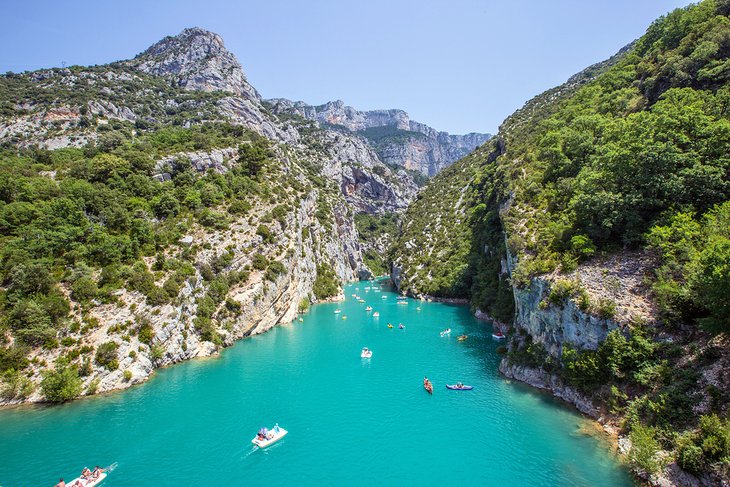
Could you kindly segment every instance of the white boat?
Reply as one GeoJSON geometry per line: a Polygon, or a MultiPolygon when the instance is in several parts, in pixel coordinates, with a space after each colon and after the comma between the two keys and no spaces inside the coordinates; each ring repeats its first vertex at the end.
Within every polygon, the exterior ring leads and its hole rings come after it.
{"type": "Polygon", "coordinates": [[[88,487],[93,487],[100,484],[107,476],[107,472],[102,472],[97,478],[93,479],[84,479],[83,477],[79,477],[68,482],[65,483],[69,487],[77,486],[88,487]]]}
{"type": "Polygon", "coordinates": [[[261,448],[265,448],[278,441],[284,437],[288,432],[288,431],[278,426],[278,422],[271,430],[267,430],[266,428],[262,428],[256,436],[251,440],[253,444],[261,448]]]}
{"type": "Polygon", "coordinates": [[[382,298],[383,299],[387,299],[387,295],[383,295],[382,298]]]}
{"type": "Polygon", "coordinates": [[[372,311],[373,308],[370,306],[368,306],[364,309],[367,311],[372,311]]]}
{"type": "Polygon", "coordinates": [[[341,313],[341,309],[337,309],[333,312],[336,314],[337,314],[341,313]]]}
{"type": "Polygon", "coordinates": [[[403,300],[399,300],[398,302],[397,300],[397,304],[402,305],[407,305],[408,303],[407,301],[403,300]]]}
{"type": "Polygon", "coordinates": [[[363,347],[362,351],[361,352],[361,357],[364,358],[371,358],[373,352],[366,347],[363,347]]]}
{"type": "Polygon", "coordinates": [[[448,328],[439,333],[441,337],[443,337],[450,334],[452,329],[448,328]]]}
{"type": "Polygon", "coordinates": [[[374,317],[378,317],[380,316],[379,312],[375,311],[377,312],[374,312],[372,316],[374,317]]]}

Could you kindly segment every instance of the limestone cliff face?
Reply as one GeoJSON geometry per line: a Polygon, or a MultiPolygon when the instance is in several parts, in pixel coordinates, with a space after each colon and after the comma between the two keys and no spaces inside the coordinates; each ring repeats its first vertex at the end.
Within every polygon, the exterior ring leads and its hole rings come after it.
{"type": "Polygon", "coordinates": [[[418,188],[409,175],[402,171],[396,171],[383,164],[375,153],[362,139],[333,131],[325,131],[320,136],[329,156],[324,163],[323,173],[337,182],[347,201],[359,211],[367,213],[398,212],[403,211],[414,197],[418,188]]]}
{"type": "Polygon", "coordinates": [[[261,98],[257,91],[249,84],[243,72],[241,65],[233,54],[225,48],[222,38],[217,34],[198,28],[186,28],[178,36],[169,36],[154,44],[129,63],[137,69],[148,74],[165,77],[176,85],[189,90],[206,91],[225,91],[259,104],[261,98]]]}
{"type": "Polygon", "coordinates": [[[470,153],[477,147],[491,138],[489,134],[472,133],[465,135],[452,135],[445,132],[440,132],[424,124],[411,120],[405,111],[396,109],[384,110],[358,111],[339,100],[316,106],[312,106],[300,101],[295,102],[284,99],[273,99],[268,101],[276,113],[292,114],[327,125],[334,125],[365,137],[380,157],[386,164],[420,172],[425,175],[433,176],[447,166],[470,153]]]}
{"type": "MultiPolygon", "coordinates": [[[[23,100],[14,101],[12,115],[0,114],[0,141],[23,147],[37,145],[50,149],[87,144],[96,140],[102,144],[110,126],[123,124],[130,135],[168,125],[188,126],[218,121],[245,127],[269,139],[272,153],[267,183],[276,190],[276,197],[249,196],[250,208],[245,215],[227,215],[228,228],[218,230],[192,221],[184,240],[160,250],[167,259],[183,259],[196,269],[180,286],[179,294],[166,304],[151,304],[142,293],[121,287],[115,290],[111,302],[91,302],[81,314],[65,282],[59,286],[72,304],[71,320],[93,320],[93,327],[62,331],[64,337],[90,348],[91,357],[81,357],[87,365],[82,383],[87,394],[125,388],[147,379],[156,368],[195,357],[208,356],[246,336],[262,332],[278,324],[292,322],[303,300],[314,300],[313,287],[320,264],[330,266],[342,283],[371,275],[363,261],[354,216],[355,212],[390,212],[403,210],[418,190],[409,175],[386,166],[362,137],[334,130],[305,126],[280,118],[265,109],[256,90],[248,83],[236,58],[226,50],[219,36],[201,29],[187,29],[177,36],[164,39],[130,61],[89,68],[48,70],[20,75],[19,85],[29,93],[23,100]],[[210,317],[216,340],[204,340],[198,321],[200,303],[212,285],[205,271],[216,259],[229,254],[230,261],[218,276],[245,275],[231,287],[210,317]],[[112,371],[93,363],[93,349],[106,342],[116,342],[119,367],[112,371]],[[263,256],[268,263],[278,263],[284,271],[273,275],[253,266],[254,256],[263,256]],[[153,338],[143,343],[136,332],[142,322],[150,324],[153,338]],[[287,207],[285,216],[271,218],[275,207],[287,207]],[[34,96],[47,90],[59,93],[55,99],[34,96]],[[263,224],[272,234],[266,242],[258,232],[263,224]],[[225,299],[234,304],[228,310],[225,299]]],[[[154,184],[169,184],[177,162],[184,158],[200,176],[210,172],[224,174],[238,164],[240,145],[160,154],[150,175],[154,184]]],[[[32,349],[27,376],[37,387],[45,370],[69,350],[61,346],[52,350],[32,349]]],[[[0,404],[43,401],[38,387],[28,398],[0,398],[0,404]]],[[[157,270],[155,285],[161,287],[171,276],[173,271],[157,270]]],[[[146,268],[152,268],[154,257],[144,257],[146,268]]],[[[225,215],[225,207],[211,208],[225,215]]]]}

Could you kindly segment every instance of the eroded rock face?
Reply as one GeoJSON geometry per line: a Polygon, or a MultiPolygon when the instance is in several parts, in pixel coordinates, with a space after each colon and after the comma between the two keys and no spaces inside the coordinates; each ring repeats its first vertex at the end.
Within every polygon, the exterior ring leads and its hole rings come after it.
{"type": "Polygon", "coordinates": [[[359,111],[345,104],[340,100],[331,102],[318,106],[312,106],[300,101],[296,102],[280,98],[268,100],[275,113],[293,114],[309,120],[314,120],[324,126],[331,125],[337,126],[360,135],[364,135],[381,159],[386,164],[420,172],[425,175],[433,176],[445,167],[468,154],[493,136],[487,134],[472,133],[464,135],[452,135],[445,132],[440,132],[424,124],[411,120],[405,111],[396,109],[384,110],[359,111]],[[387,127],[392,133],[386,131],[376,136],[366,130],[377,127],[387,127]]]}
{"type": "Polygon", "coordinates": [[[208,91],[226,91],[258,103],[261,99],[258,93],[247,81],[240,64],[234,55],[225,48],[222,38],[218,35],[200,28],[187,28],[176,36],[169,36],[158,42],[136,57],[131,63],[138,69],[146,73],[168,78],[178,86],[191,90],[208,91]]]}
{"type": "Polygon", "coordinates": [[[560,357],[563,345],[567,343],[580,349],[596,350],[610,331],[619,327],[618,323],[612,320],[599,317],[582,311],[573,300],[568,299],[562,305],[548,304],[540,304],[547,301],[552,284],[548,279],[538,277],[531,280],[530,285],[525,289],[514,287],[515,303],[515,326],[526,330],[532,338],[534,342],[543,344],[548,352],[555,357],[560,357]]]}

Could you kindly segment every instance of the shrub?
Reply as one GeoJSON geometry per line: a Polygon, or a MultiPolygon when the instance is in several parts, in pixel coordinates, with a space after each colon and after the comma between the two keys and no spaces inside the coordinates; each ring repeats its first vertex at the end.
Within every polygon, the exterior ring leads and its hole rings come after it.
{"type": "Polygon", "coordinates": [[[125,370],[123,373],[123,377],[124,381],[129,382],[132,378],[132,372],[129,370],[125,370]]]}
{"type": "Polygon", "coordinates": [[[252,264],[253,268],[260,271],[266,269],[268,266],[268,259],[264,255],[260,253],[255,253],[252,259],[252,264]]]}
{"type": "Polygon", "coordinates": [[[339,280],[331,266],[327,264],[321,264],[317,266],[317,275],[313,287],[313,292],[317,299],[324,299],[339,294],[340,285],[339,280]]]}
{"type": "Polygon", "coordinates": [[[303,313],[307,311],[308,310],[310,306],[310,302],[309,298],[305,296],[300,301],[298,307],[298,311],[299,313],[303,313]]]}
{"type": "Polygon", "coordinates": [[[146,319],[142,319],[142,320],[138,328],[138,337],[141,342],[150,345],[155,336],[154,329],[150,322],[146,319]]]}
{"type": "Polygon", "coordinates": [[[551,304],[561,306],[572,296],[575,291],[577,286],[575,282],[564,279],[560,279],[553,283],[548,298],[551,304]]]}
{"type": "Polygon", "coordinates": [[[74,281],[71,285],[71,289],[72,295],[77,301],[84,302],[88,301],[94,298],[98,292],[98,288],[96,282],[89,276],[82,276],[74,281]]]}
{"type": "Polygon", "coordinates": [[[596,312],[598,316],[604,319],[609,319],[613,318],[616,314],[616,303],[612,300],[608,298],[601,298],[596,306],[596,312]]]}
{"type": "Polygon", "coordinates": [[[95,362],[99,365],[104,367],[111,371],[118,369],[118,358],[117,356],[118,344],[111,341],[109,342],[105,342],[98,346],[95,356],[95,362]]]}
{"type": "Polygon", "coordinates": [[[65,402],[75,398],[82,392],[82,381],[75,367],[67,366],[60,366],[54,371],[45,371],[40,385],[42,393],[46,400],[53,402],[65,402]]]}
{"type": "Polygon", "coordinates": [[[629,460],[631,464],[651,474],[658,472],[662,466],[661,461],[657,458],[657,454],[660,449],[660,445],[656,438],[657,432],[655,428],[636,423],[632,428],[630,435],[632,446],[629,455],[629,460]]]}
{"type": "Polygon", "coordinates": [[[279,261],[271,262],[265,273],[265,279],[274,282],[278,276],[284,273],[286,269],[283,264],[279,261]]]}
{"type": "Polygon", "coordinates": [[[704,458],[702,448],[691,442],[687,442],[681,444],[678,450],[677,461],[678,465],[683,469],[689,472],[696,474],[700,473],[704,467],[704,458]]]}
{"type": "Polygon", "coordinates": [[[12,369],[10,369],[3,374],[2,379],[3,386],[0,390],[0,397],[1,397],[7,400],[20,399],[24,399],[28,397],[33,393],[35,386],[29,378],[12,369]]]}
{"type": "Polygon", "coordinates": [[[715,414],[701,416],[700,421],[700,445],[707,458],[711,460],[718,460],[724,457],[730,457],[730,421],[723,421],[715,414]]]}
{"type": "Polygon", "coordinates": [[[274,243],[274,235],[271,231],[268,226],[264,225],[259,225],[257,229],[256,234],[262,237],[263,243],[274,243]]]}

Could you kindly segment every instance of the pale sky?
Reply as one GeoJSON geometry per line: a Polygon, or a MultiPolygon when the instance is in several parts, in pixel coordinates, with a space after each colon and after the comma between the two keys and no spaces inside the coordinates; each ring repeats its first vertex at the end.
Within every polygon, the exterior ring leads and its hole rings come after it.
{"type": "Polygon", "coordinates": [[[559,84],[588,65],[605,59],[642,34],[654,19],[689,2],[683,0],[377,0],[358,1],[326,0],[207,1],[135,0],[72,0],[66,1],[2,0],[3,28],[0,32],[0,72],[33,70],[51,66],[101,64],[132,57],[166,35],[175,35],[185,27],[198,26],[221,34],[228,49],[238,57],[250,82],[266,98],[283,97],[315,104],[338,99],[358,109],[397,108],[406,110],[413,119],[452,133],[483,132],[495,133],[500,123],[534,95],[559,84]]]}

